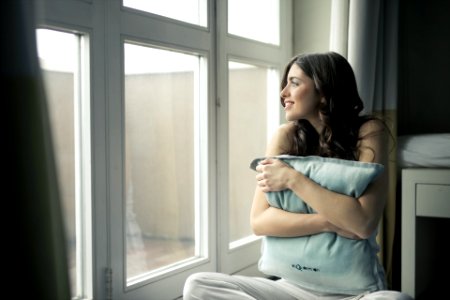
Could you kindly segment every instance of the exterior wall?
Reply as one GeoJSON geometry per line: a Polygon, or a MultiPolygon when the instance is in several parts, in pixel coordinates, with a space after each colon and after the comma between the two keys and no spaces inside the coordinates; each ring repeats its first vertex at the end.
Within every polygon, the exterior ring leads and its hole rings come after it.
{"type": "MultiPolygon", "coordinates": [[[[188,73],[171,74],[171,82],[177,82],[176,87],[167,87],[167,74],[135,75],[126,78],[125,107],[133,109],[125,114],[132,114],[134,118],[125,119],[126,125],[134,129],[130,131],[124,152],[135,164],[128,166],[127,172],[125,198],[132,218],[144,236],[152,236],[158,232],[160,238],[193,239],[194,220],[186,217],[193,215],[194,177],[186,174],[185,170],[193,170],[193,98],[193,75],[188,73]],[[160,140],[164,140],[165,144],[155,143],[160,140]]],[[[232,239],[242,236],[242,230],[251,233],[249,223],[244,224],[241,220],[247,220],[255,185],[254,174],[249,167],[250,161],[255,157],[264,155],[266,140],[258,140],[246,138],[258,131],[266,115],[266,106],[254,105],[255,99],[266,98],[267,77],[264,69],[255,69],[245,70],[231,70],[230,75],[230,98],[240,100],[229,107],[232,120],[249,120],[243,123],[230,123],[230,130],[240,135],[230,141],[230,178],[243,178],[230,185],[230,211],[239,221],[231,222],[230,235],[232,239]],[[253,82],[262,83],[257,89],[248,82],[249,77],[253,82]]],[[[58,157],[59,175],[61,182],[65,221],[70,238],[74,240],[75,226],[74,170],[73,161],[74,136],[73,127],[73,76],[69,73],[45,71],[44,75],[52,84],[47,86],[53,121],[59,125],[53,127],[56,153],[67,153],[58,157]]]]}

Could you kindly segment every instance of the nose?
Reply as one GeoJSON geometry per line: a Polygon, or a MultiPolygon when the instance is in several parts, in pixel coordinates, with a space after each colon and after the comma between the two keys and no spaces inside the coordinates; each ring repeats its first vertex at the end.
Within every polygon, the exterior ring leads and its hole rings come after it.
{"type": "Polygon", "coordinates": [[[284,102],[285,98],[287,98],[287,94],[288,88],[287,90],[287,85],[281,90],[280,95],[280,100],[282,107],[285,107],[285,103],[284,102]]]}
{"type": "Polygon", "coordinates": [[[284,99],[285,98],[287,97],[287,85],[281,90],[280,95],[280,97],[284,99]]]}

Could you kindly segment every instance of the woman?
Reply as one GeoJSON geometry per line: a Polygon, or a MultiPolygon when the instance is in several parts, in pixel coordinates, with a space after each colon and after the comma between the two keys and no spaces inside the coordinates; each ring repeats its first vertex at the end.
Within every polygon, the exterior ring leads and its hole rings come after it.
{"type": "MultiPolygon", "coordinates": [[[[387,145],[389,134],[382,121],[372,116],[359,116],[364,104],[359,96],[353,70],[345,58],[334,52],[300,55],[293,58],[286,67],[282,81],[281,103],[284,108],[287,123],[280,126],[270,142],[266,151],[266,158],[282,154],[301,156],[311,155],[383,164],[387,167],[388,157],[387,145]]],[[[257,184],[251,211],[251,225],[256,235],[284,237],[301,237],[327,232],[333,232],[346,238],[355,239],[368,239],[376,230],[385,206],[387,183],[386,171],[372,183],[359,198],[355,198],[327,190],[278,159],[268,158],[260,162],[257,168],[257,184]],[[290,189],[318,213],[312,214],[293,213],[269,206],[265,193],[285,190],[290,189]]],[[[378,291],[368,291],[357,296],[306,289],[300,282],[293,282],[282,279],[276,281],[263,278],[236,276],[214,273],[199,273],[191,276],[185,284],[184,299],[362,299],[412,299],[408,296],[395,291],[387,291],[382,288],[378,291]]]]}

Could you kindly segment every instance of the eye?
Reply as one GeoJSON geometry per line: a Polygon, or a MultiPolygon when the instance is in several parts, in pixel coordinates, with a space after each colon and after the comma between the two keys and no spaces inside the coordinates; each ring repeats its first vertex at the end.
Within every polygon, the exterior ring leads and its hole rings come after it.
{"type": "Polygon", "coordinates": [[[291,80],[291,85],[294,86],[298,86],[299,84],[299,82],[298,81],[294,79],[295,80],[291,80]]]}

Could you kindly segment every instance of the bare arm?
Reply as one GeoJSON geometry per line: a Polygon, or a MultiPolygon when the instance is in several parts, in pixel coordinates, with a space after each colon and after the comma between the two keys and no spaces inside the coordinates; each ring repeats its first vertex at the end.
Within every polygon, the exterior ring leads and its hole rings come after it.
{"type": "Polygon", "coordinates": [[[251,223],[253,231],[257,235],[289,237],[309,235],[319,233],[325,231],[325,227],[328,222],[318,214],[302,214],[289,212],[284,210],[269,206],[267,202],[265,192],[264,194],[258,186],[255,191],[251,213],[251,223]]]}
{"type": "MultiPolygon", "coordinates": [[[[320,214],[324,218],[337,227],[363,238],[368,238],[377,227],[385,205],[387,184],[387,171],[383,172],[366,190],[362,196],[356,199],[348,196],[333,192],[322,187],[302,174],[289,167],[279,160],[274,160],[259,168],[263,171],[259,176],[260,185],[263,192],[279,190],[287,188],[292,190],[301,198],[320,214]]],[[[360,135],[366,137],[361,140],[359,147],[360,153],[359,160],[366,162],[376,162],[387,166],[388,156],[387,150],[385,146],[387,143],[387,134],[383,129],[381,124],[376,121],[369,121],[361,127],[360,135]]]]}
{"type": "MultiPolygon", "coordinates": [[[[330,223],[320,214],[304,214],[288,212],[280,209],[269,206],[267,201],[265,192],[257,185],[255,192],[250,216],[252,229],[256,235],[262,235],[288,237],[309,235],[329,231],[337,232],[344,236],[351,238],[357,238],[356,236],[342,230],[330,223]]],[[[274,135],[267,148],[266,156],[273,156],[285,153],[284,149],[288,146],[287,142],[288,140],[287,135],[291,125],[282,125],[274,135]]]]}

